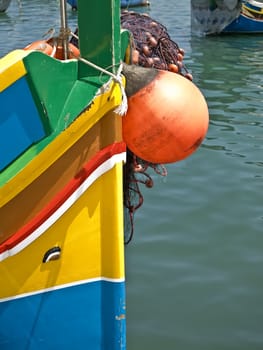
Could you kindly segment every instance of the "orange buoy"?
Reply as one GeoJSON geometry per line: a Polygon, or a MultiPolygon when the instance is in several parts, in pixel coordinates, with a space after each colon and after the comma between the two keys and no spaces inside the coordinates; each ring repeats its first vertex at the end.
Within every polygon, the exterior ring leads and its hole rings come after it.
{"type": "Polygon", "coordinates": [[[79,48],[78,48],[74,45],[71,43],[68,44],[69,54],[69,58],[78,58],[80,56],[80,52],[79,48]]]}
{"type": "MultiPolygon", "coordinates": [[[[52,56],[60,60],[64,60],[65,59],[64,50],[62,43],[57,43],[51,38],[48,43],[52,46],[53,51],[52,52],[52,56]]],[[[74,45],[72,43],[68,43],[68,48],[67,46],[68,52],[68,59],[77,58],[80,56],[80,52],[78,48],[74,45]]]]}
{"type": "Polygon", "coordinates": [[[146,161],[153,163],[171,163],[182,160],[192,154],[202,142],[207,132],[209,123],[209,116],[207,104],[200,90],[188,79],[178,74],[167,71],[125,65],[123,72],[126,78],[128,101],[128,109],[127,113],[123,118],[123,138],[126,143],[128,148],[137,156],[146,161]]]}
{"type": "MultiPolygon", "coordinates": [[[[61,45],[55,45],[53,39],[50,39],[48,43],[44,40],[37,41],[30,44],[23,49],[26,50],[34,50],[41,51],[46,54],[50,56],[53,56],[58,59],[62,60],[64,59],[64,55],[63,48],[61,45]]],[[[80,52],[78,48],[74,45],[72,43],[68,43],[68,59],[77,58],[80,56],[80,52]]]]}
{"type": "Polygon", "coordinates": [[[28,45],[23,49],[26,50],[35,50],[40,51],[48,55],[51,55],[52,51],[52,46],[49,44],[44,40],[38,40],[40,41],[36,41],[28,45]]]}

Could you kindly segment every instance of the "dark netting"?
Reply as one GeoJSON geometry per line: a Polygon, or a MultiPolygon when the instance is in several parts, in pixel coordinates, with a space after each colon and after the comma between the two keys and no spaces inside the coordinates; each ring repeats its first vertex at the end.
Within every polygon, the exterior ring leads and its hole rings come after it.
{"type": "MultiPolygon", "coordinates": [[[[143,14],[131,11],[121,11],[121,22],[122,28],[129,30],[132,34],[130,63],[145,67],[167,70],[180,74],[192,81],[192,76],[187,70],[183,62],[184,54],[184,50],[179,47],[170,37],[165,27],[161,24],[153,19],[147,14],[143,14]]],[[[161,176],[167,176],[166,168],[161,164],[153,164],[139,158],[128,149],[127,156],[127,161],[124,167],[124,195],[125,217],[125,244],[129,243],[133,237],[134,227],[134,216],[135,212],[143,203],[143,197],[140,190],[140,184],[149,188],[153,187],[153,181],[149,173],[151,169],[157,174],[161,176]]]]}
{"type": "Polygon", "coordinates": [[[155,164],[147,162],[143,160],[138,157],[128,149],[127,152],[127,158],[126,163],[124,166],[124,196],[125,218],[125,244],[128,244],[131,240],[133,236],[134,228],[134,216],[135,212],[143,203],[143,197],[141,193],[139,185],[142,184],[148,188],[152,188],[154,183],[151,177],[147,172],[151,169],[153,169],[155,173],[162,176],[166,176],[167,174],[166,168],[161,164],[155,164]]]}
{"type": "Polygon", "coordinates": [[[165,26],[154,20],[149,15],[126,10],[121,12],[121,22],[122,28],[129,30],[132,34],[133,39],[131,44],[132,48],[131,63],[146,67],[151,67],[163,70],[168,70],[183,75],[192,81],[192,75],[187,70],[183,62],[184,54],[184,50],[178,46],[178,44],[171,39],[165,26]]]}

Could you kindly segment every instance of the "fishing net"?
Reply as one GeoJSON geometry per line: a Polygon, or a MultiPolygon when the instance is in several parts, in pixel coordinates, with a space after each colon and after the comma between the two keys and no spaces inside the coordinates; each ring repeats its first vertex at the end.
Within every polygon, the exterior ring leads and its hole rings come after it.
{"type": "Polygon", "coordinates": [[[124,166],[124,191],[123,189],[124,197],[125,223],[125,228],[124,233],[125,237],[125,244],[128,244],[132,239],[134,231],[134,219],[135,211],[142,206],[143,202],[143,196],[140,189],[140,185],[143,185],[148,188],[152,188],[154,184],[153,180],[148,171],[152,169],[157,174],[161,176],[167,176],[167,171],[163,164],[156,164],[150,163],[138,157],[127,148],[127,158],[126,163],[124,166]]]}
{"type": "Polygon", "coordinates": [[[131,44],[132,48],[131,59],[131,63],[139,65],[143,67],[150,67],[163,70],[168,70],[182,75],[191,80],[192,80],[192,76],[183,63],[184,55],[184,50],[178,46],[178,44],[171,39],[165,26],[153,19],[147,14],[138,13],[133,11],[122,10],[121,15],[121,22],[122,28],[129,30],[132,34],[132,40],[131,44]]]}
{"type": "MultiPolygon", "coordinates": [[[[192,76],[188,71],[183,62],[184,56],[184,50],[178,46],[178,44],[171,39],[165,26],[154,20],[147,14],[139,13],[132,11],[123,10],[121,13],[121,27],[128,30],[132,33],[130,63],[145,67],[160,69],[169,71],[180,74],[192,81],[192,76]]],[[[125,222],[125,243],[127,244],[131,241],[134,231],[134,216],[135,212],[143,203],[143,196],[140,189],[140,184],[149,188],[153,187],[154,183],[150,173],[156,174],[162,176],[167,176],[166,168],[161,164],[153,164],[141,159],[129,150],[127,151],[127,161],[124,167],[124,192],[125,222]]]]}

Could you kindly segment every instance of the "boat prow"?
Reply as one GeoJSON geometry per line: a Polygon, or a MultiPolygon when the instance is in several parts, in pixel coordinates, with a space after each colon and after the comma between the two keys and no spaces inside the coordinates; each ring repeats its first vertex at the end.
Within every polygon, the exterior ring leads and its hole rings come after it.
{"type": "Polygon", "coordinates": [[[25,49],[14,50],[0,60],[0,97],[1,109],[0,144],[3,151],[0,161],[0,321],[1,330],[0,349],[56,349],[88,348],[94,349],[125,349],[125,298],[123,202],[122,172],[126,156],[126,146],[122,139],[120,110],[123,102],[124,80],[121,75],[122,36],[119,21],[119,1],[104,1],[103,16],[97,7],[84,0],[79,0],[79,21],[81,48],[72,50],[63,38],[58,37],[53,40],[36,42],[25,49]],[[80,15],[84,12],[94,17],[87,29],[86,18],[80,15]],[[106,32],[108,39],[104,46],[99,46],[106,32]],[[89,57],[91,51],[97,51],[96,57],[89,57]],[[94,29],[100,17],[99,30],[94,29]],[[88,32],[88,44],[84,41],[88,32]]]}

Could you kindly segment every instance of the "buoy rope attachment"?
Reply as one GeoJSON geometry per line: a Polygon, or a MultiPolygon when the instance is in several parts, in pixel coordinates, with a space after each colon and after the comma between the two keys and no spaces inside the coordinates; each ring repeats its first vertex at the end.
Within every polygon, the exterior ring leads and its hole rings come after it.
{"type": "MultiPolygon", "coordinates": [[[[127,96],[126,94],[122,76],[123,64],[121,63],[118,69],[117,74],[115,74],[95,64],[90,61],[83,58],[83,57],[80,56],[75,58],[79,59],[78,60],[91,67],[107,75],[111,76],[114,81],[119,84],[121,90],[122,96],[122,103],[113,111],[116,113],[120,115],[120,116],[124,116],[126,114],[128,107],[128,103],[127,96]]],[[[71,31],[71,35],[78,40],[79,39],[77,35],[72,32],[71,31]]]]}

